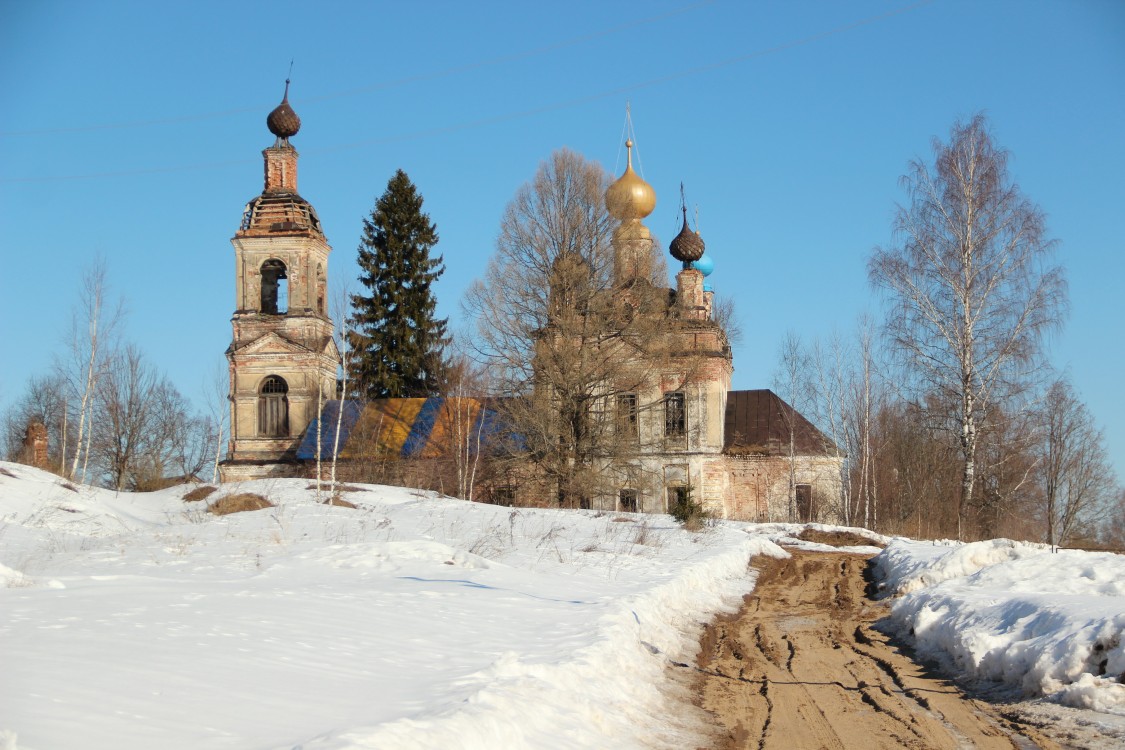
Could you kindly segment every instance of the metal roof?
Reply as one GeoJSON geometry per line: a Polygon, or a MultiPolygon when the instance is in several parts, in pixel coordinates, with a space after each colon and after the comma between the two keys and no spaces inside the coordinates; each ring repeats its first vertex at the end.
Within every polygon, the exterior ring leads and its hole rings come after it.
{"type": "Polygon", "coordinates": [[[794,408],[769,389],[728,391],[724,428],[724,453],[748,455],[789,455],[791,434],[792,434],[794,455],[837,455],[837,450],[834,443],[794,408]]]}

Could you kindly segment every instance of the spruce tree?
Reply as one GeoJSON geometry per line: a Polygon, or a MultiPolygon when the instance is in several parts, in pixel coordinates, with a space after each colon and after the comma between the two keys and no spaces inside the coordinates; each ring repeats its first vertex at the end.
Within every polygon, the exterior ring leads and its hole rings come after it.
{"type": "Polygon", "coordinates": [[[368,218],[364,219],[358,260],[361,270],[360,281],[367,291],[351,296],[352,313],[350,319],[352,355],[349,370],[358,392],[369,399],[393,397],[423,397],[437,394],[443,386],[446,366],[444,349],[448,342],[447,319],[435,319],[436,300],[430,287],[444,272],[442,257],[430,258],[430,251],[438,241],[436,226],[422,210],[423,198],[401,168],[392,177],[368,218]]]}

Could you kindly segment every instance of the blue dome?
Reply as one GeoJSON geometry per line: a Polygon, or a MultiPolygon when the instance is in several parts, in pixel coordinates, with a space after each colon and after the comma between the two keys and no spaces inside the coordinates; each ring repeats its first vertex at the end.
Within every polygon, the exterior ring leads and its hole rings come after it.
{"type": "Polygon", "coordinates": [[[701,272],[706,277],[712,273],[714,269],[714,261],[706,252],[701,258],[691,263],[691,267],[701,272]]]}

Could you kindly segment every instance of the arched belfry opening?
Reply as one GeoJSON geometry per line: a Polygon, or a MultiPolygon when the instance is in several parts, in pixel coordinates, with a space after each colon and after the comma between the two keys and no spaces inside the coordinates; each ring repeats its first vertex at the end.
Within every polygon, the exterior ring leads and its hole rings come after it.
{"type": "Polygon", "coordinates": [[[284,379],[275,375],[271,375],[263,380],[259,389],[258,410],[258,427],[259,435],[265,437],[283,437],[289,435],[288,416],[288,385],[284,379]]]}
{"type": "Polygon", "coordinates": [[[285,264],[277,259],[269,259],[263,263],[260,270],[261,276],[261,300],[260,309],[262,313],[271,315],[286,314],[288,310],[288,286],[286,268],[285,264]]]}

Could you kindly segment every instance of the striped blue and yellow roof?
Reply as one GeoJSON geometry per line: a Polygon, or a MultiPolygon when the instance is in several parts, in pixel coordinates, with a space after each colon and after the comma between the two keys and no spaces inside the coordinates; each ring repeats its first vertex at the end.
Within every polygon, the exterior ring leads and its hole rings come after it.
{"type": "Polygon", "coordinates": [[[310,423],[297,450],[297,458],[304,460],[315,460],[318,425],[320,430],[321,458],[332,458],[337,422],[340,426],[339,457],[346,459],[377,455],[390,455],[405,458],[438,458],[450,455],[458,444],[468,443],[471,452],[497,438],[502,432],[500,418],[484,399],[431,397],[383,399],[368,402],[332,400],[326,403],[319,418],[310,423]]]}

